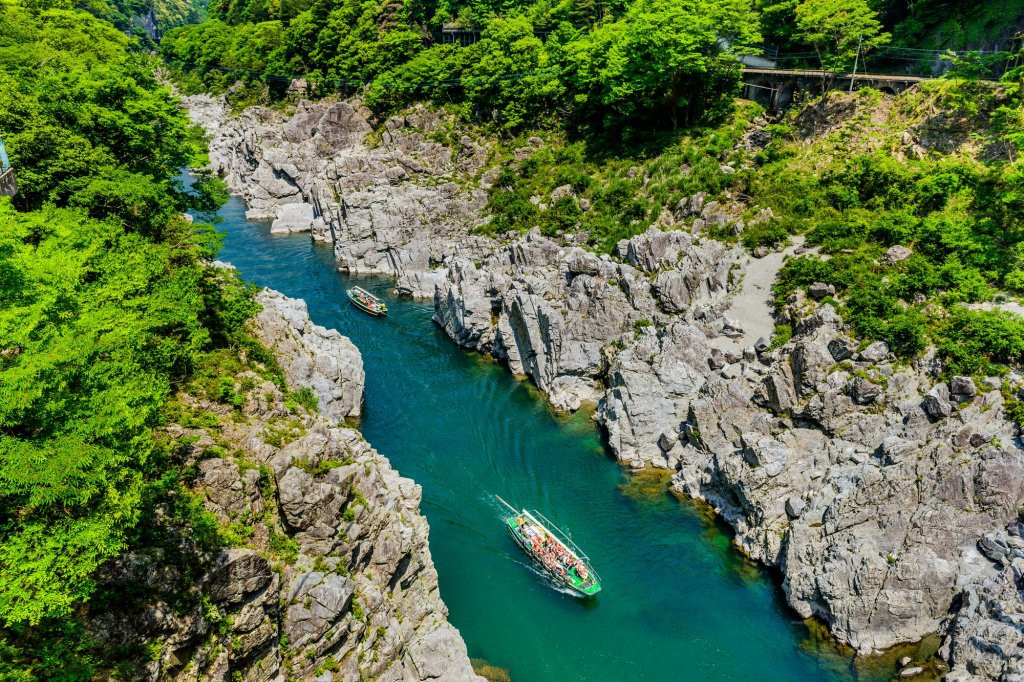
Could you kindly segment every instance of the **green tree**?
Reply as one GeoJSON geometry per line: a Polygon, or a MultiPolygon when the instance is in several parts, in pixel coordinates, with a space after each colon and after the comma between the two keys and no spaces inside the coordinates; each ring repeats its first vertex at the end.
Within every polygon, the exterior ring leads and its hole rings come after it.
{"type": "Polygon", "coordinates": [[[634,118],[666,122],[673,128],[690,121],[730,96],[739,83],[739,65],[723,38],[735,45],[751,44],[760,39],[757,18],[748,3],[738,0],[713,0],[709,2],[690,0],[641,0],[633,4],[622,19],[601,26],[567,46],[566,78],[578,118],[590,118],[593,112],[600,112],[606,125],[615,125],[634,118]]]}
{"type": "Polygon", "coordinates": [[[534,34],[533,26],[524,16],[508,19],[496,19],[483,31],[481,41],[467,48],[466,67],[462,80],[466,96],[482,118],[496,121],[503,129],[510,130],[521,128],[528,124],[535,126],[562,92],[557,70],[551,67],[544,45],[534,34]]]}
{"type": "MultiPolygon", "coordinates": [[[[0,622],[6,627],[0,640],[69,636],[74,629],[49,627],[89,600],[97,567],[127,547],[132,530],[146,514],[152,480],[166,473],[155,467],[153,429],[167,400],[209,347],[233,334],[224,327],[237,326],[236,304],[221,293],[205,263],[215,252],[209,226],[194,225],[181,215],[189,207],[212,208],[221,183],[204,177],[197,196],[180,186],[175,177],[196,156],[198,135],[168,90],[153,79],[155,60],[134,50],[134,43],[107,23],[80,11],[57,9],[31,11],[8,1],[0,29],[0,129],[17,169],[21,191],[14,199],[0,198],[0,622]]],[[[61,668],[77,675],[74,664],[55,654],[34,674],[51,680],[61,668]]],[[[0,642],[0,661],[10,657],[7,642],[0,642]]],[[[59,649],[74,657],[77,644],[59,649]]]]}
{"type": "Polygon", "coordinates": [[[875,12],[865,0],[805,0],[795,8],[796,26],[795,38],[814,47],[822,71],[836,71],[850,68],[858,53],[862,54],[877,46],[888,43],[891,36],[884,32],[875,12]]]}

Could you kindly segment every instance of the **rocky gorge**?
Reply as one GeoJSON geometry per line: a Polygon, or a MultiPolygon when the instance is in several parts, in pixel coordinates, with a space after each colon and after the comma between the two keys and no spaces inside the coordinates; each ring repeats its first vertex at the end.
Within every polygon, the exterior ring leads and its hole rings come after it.
{"type": "Polygon", "coordinates": [[[740,305],[764,262],[705,235],[707,224],[738,225],[744,207],[695,194],[664,214],[656,227],[619,244],[613,257],[589,252],[570,237],[552,240],[537,231],[503,242],[469,233],[485,219],[483,190],[490,176],[485,142],[462,137],[456,151],[430,138],[444,119],[424,108],[386,122],[375,146],[366,112],[349,102],[299,103],[291,116],[256,108],[230,118],[222,102],[201,97],[188,101],[195,118],[211,132],[211,164],[249,204],[254,217],[274,219],[274,230],[310,230],[314,239],[332,242],[340,270],[393,274],[402,293],[434,298],[436,321],[458,345],[492,355],[538,386],[558,409],[573,410],[592,402],[616,458],[626,466],[672,470],[677,492],[709,503],[736,530],[735,543],[748,555],[781,571],[787,600],[800,615],[822,619],[838,639],[867,654],[935,632],[947,634],[942,650],[954,679],[1013,677],[1024,665],[1020,615],[1024,549],[1017,520],[1024,488],[1024,461],[1015,424],[1005,415],[1006,397],[1019,389],[1016,377],[942,380],[931,355],[906,366],[881,343],[859,348],[820,287],[794,296],[775,314],[794,328],[793,338],[776,347],[748,330],[763,328],[768,294],[752,310],[740,305]]]}
{"type": "Polygon", "coordinates": [[[420,487],[402,476],[355,431],[339,420],[359,414],[362,401],[363,372],[360,354],[346,337],[311,323],[304,303],[267,289],[256,296],[263,309],[250,323],[252,333],[270,347],[292,391],[306,386],[318,397],[314,407],[303,407],[267,375],[259,361],[231,378],[233,405],[185,393],[178,397],[180,416],[162,434],[191,478],[191,487],[206,512],[238,539],[212,555],[197,554],[196,539],[169,534],[165,548],[125,555],[104,569],[100,578],[101,588],[136,596],[133,609],[94,610],[89,620],[92,637],[113,646],[143,646],[158,640],[143,674],[144,679],[271,680],[477,680],[458,631],[448,623],[428,545],[428,525],[419,510],[420,487]]]}

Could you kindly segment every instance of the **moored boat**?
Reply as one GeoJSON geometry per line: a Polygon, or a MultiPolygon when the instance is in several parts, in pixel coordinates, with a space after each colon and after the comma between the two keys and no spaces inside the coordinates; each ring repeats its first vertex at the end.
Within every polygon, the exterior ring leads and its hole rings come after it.
{"type": "Polygon", "coordinates": [[[371,293],[357,286],[346,290],[349,299],[353,305],[367,313],[374,316],[382,316],[387,315],[388,310],[386,304],[371,293]]]}
{"type": "Polygon", "coordinates": [[[502,499],[496,496],[511,512],[505,516],[505,523],[514,540],[535,562],[542,570],[559,584],[584,597],[593,596],[602,589],[599,577],[592,567],[586,555],[572,542],[570,538],[549,520],[537,511],[517,510],[502,499]]]}

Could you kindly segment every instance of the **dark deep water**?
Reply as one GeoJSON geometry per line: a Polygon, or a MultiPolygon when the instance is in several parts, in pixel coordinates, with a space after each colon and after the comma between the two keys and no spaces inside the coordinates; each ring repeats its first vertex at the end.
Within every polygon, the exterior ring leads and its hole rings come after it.
{"type": "MultiPolygon", "coordinates": [[[[399,471],[423,486],[422,509],[431,525],[430,544],[451,622],[461,630],[471,656],[508,669],[514,682],[585,680],[836,680],[855,678],[850,660],[815,642],[807,628],[786,606],[778,586],[731,548],[729,535],[689,504],[677,502],[659,486],[633,481],[605,454],[596,427],[584,413],[567,419],[553,414],[535,391],[483,357],[459,350],[431,321],[432,304],[394,300],[387,278],[358,278],[358,284],[388,299],[391,315],[383,320],[369,317],[348,305],[343,289],[354,281],[335,272],[331,248],[313,245],[307,235],[270,236],[268,223],[245,222],[243,202],[235,197],[220,212],[225,242],[220,258],[235,265],[246,279],[305,300],[314,321],[349,336],[363,353],[367,379],[363,434],[399,471]],[[605,585],[596,600],[584,603],[550,588],[534,573],[504,530],[494,493],[520,506],[538,509],[569,532],[591,558],[605,585]]],[[[859,679],[889,679],[892,668],[859,673],[859,679]]]]}

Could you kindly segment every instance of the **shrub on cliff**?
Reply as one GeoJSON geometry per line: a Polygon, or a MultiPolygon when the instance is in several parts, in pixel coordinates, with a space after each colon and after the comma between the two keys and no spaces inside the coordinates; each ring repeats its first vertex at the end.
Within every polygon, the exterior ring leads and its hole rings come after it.
{"type": "Polygon", "coordinates": [[[1019,366],[1024,363],[1024,319],[1015,314],[999,310],[971,310],[958,305],[951,313],[948,319],[943,322],[937,331],[939,349],[947,360],[949,371],[955,374],[991,373],[993,363],[1019,366]]]}

